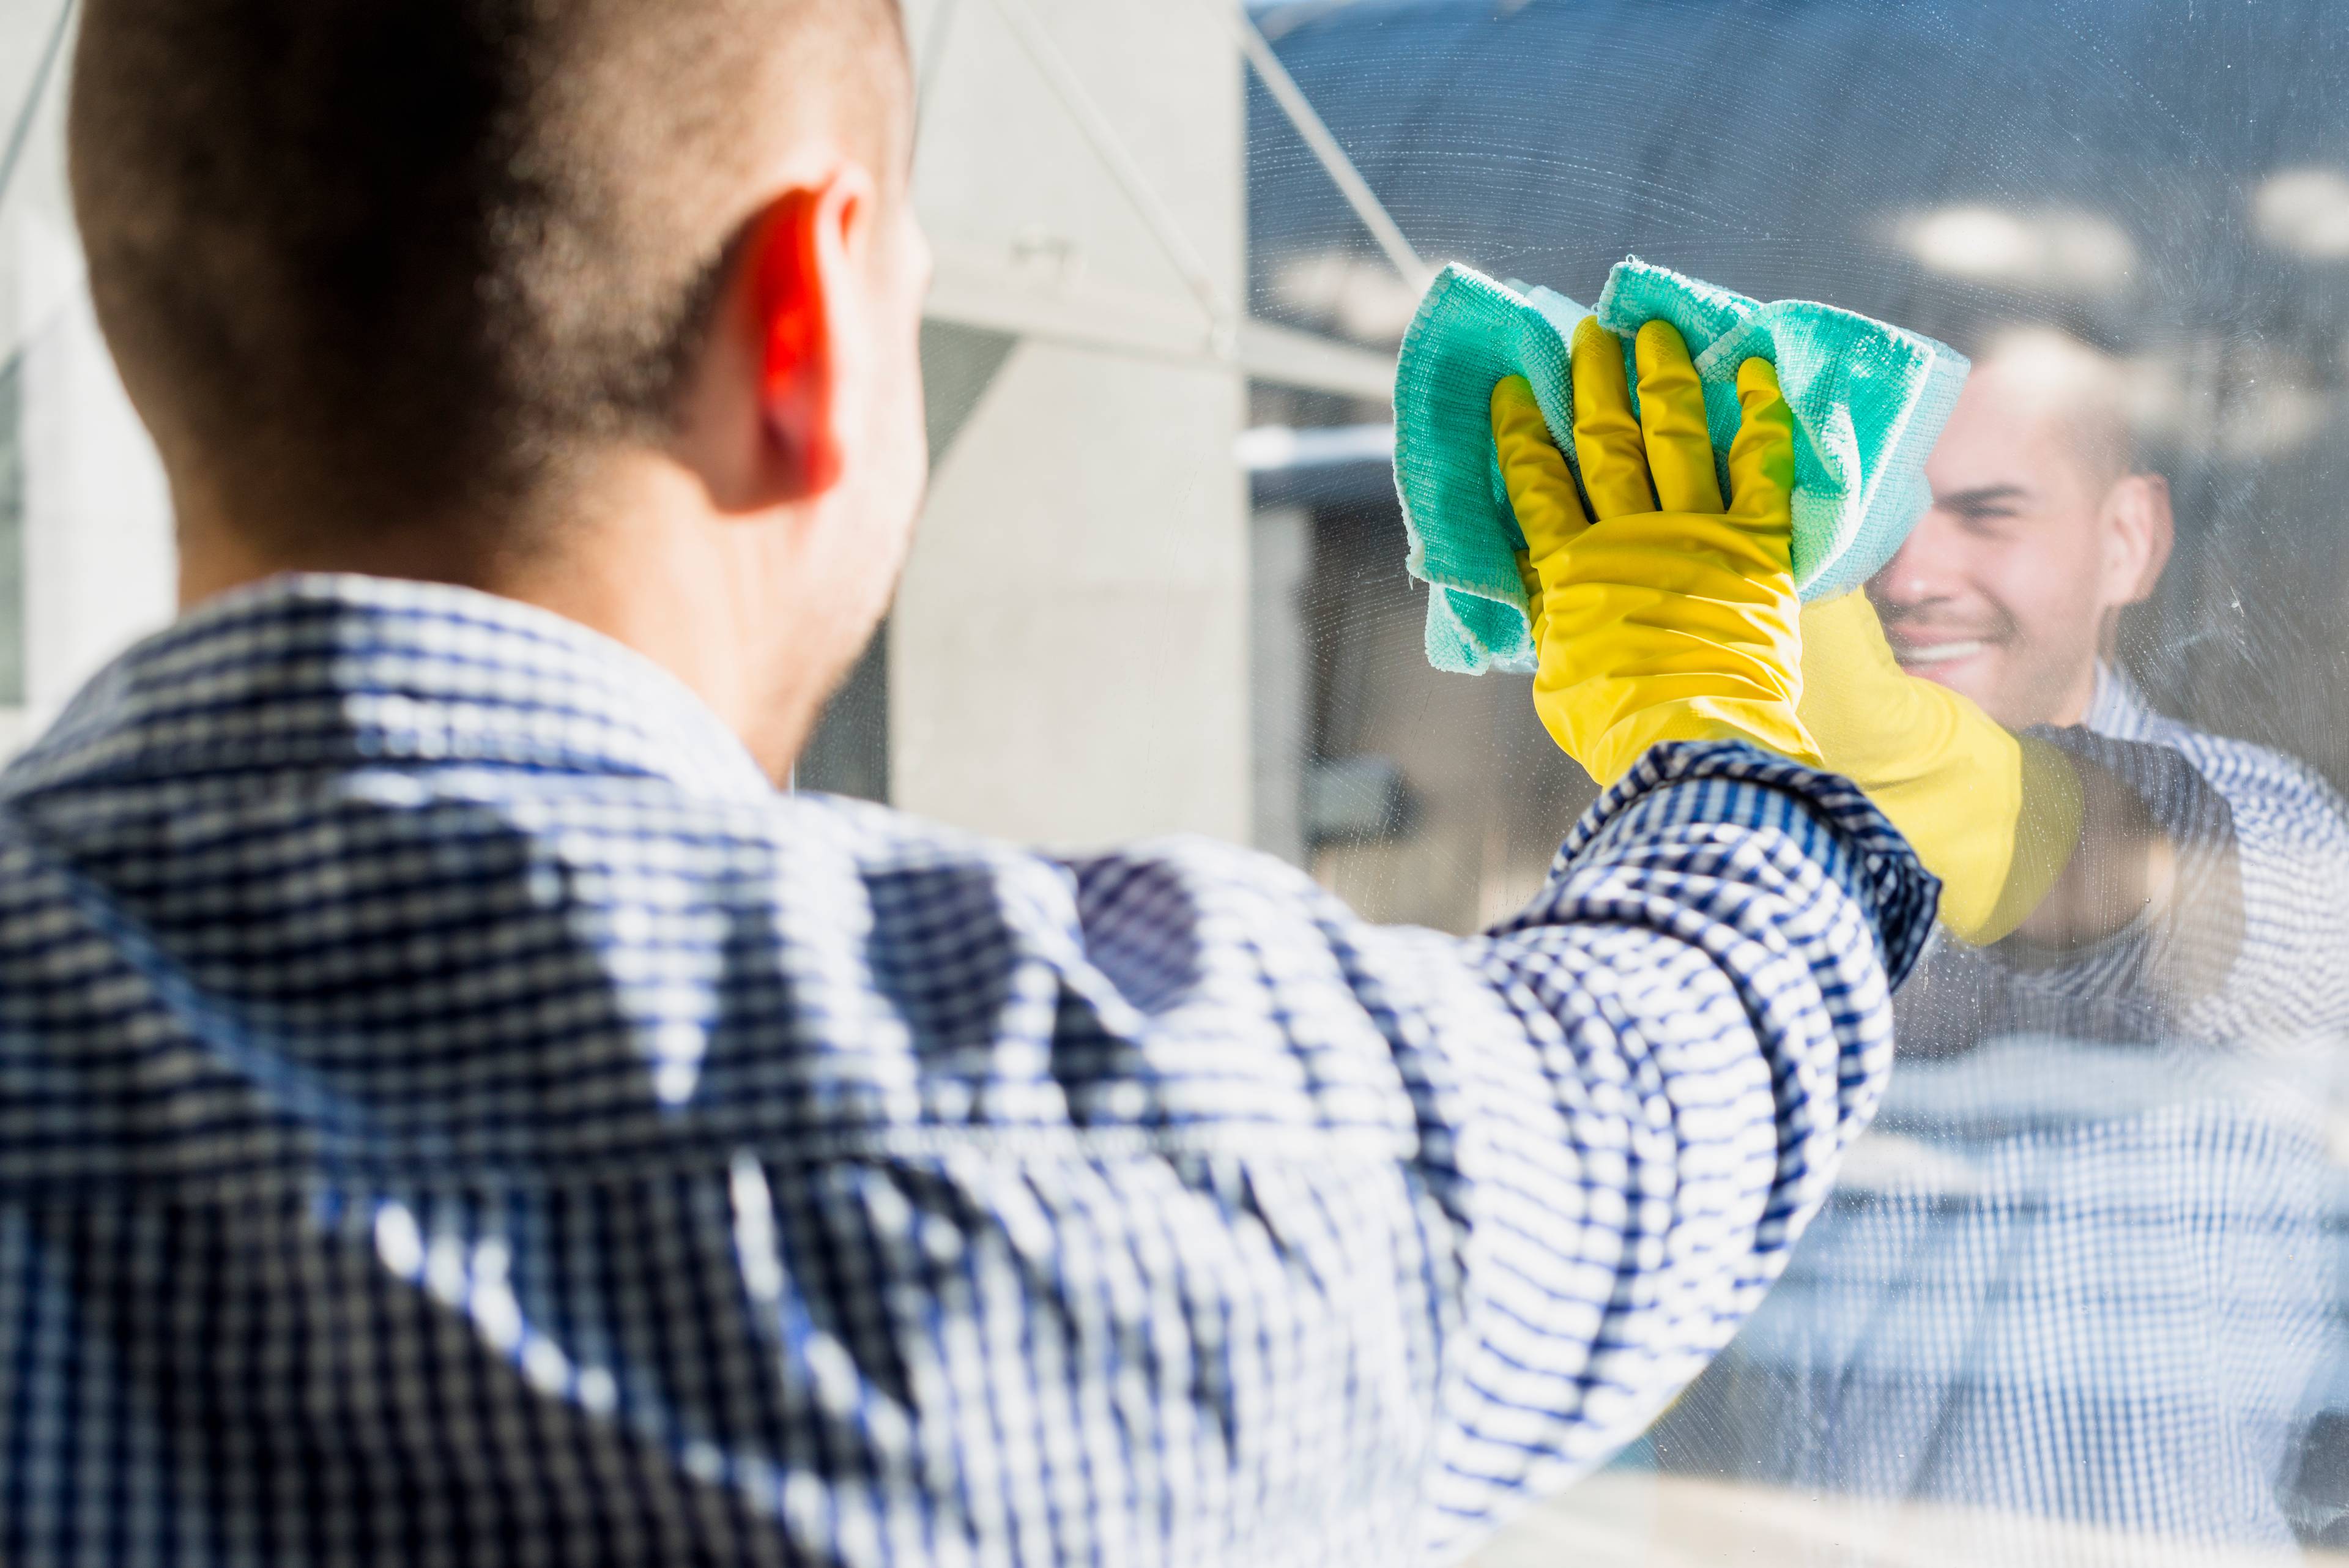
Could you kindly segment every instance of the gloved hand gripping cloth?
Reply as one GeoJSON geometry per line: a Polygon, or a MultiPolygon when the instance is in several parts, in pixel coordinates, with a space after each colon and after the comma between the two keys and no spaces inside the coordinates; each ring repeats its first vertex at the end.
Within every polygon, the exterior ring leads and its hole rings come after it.
{"type": "MultiPolygon", "coordinates": [[[[1935,340],[1812,301],[1758,302],[1630,257],[1612,270],[1595,310],[1597,319],[1626,342],[1649,320],[1668,320],[1685,339],[1702,383],[1715,464],[1722,469],[1740,421],[1737,368],[1751,357],[1773,361],[1796,430],[1792,556],[1796,587],[1805,601],[1832,598],[1862,583],[1887,564],[1930,503],[1921,470],[1971,368],[1965,358],[1935,340]]],[[[1454,264],[1432,282],[1402,345],[1395,386],[1395,475],[1409,541],[1408,571],[1432,587],[1426,628],[1426,656],[1440,670],[1476,674],[1493,667],[1531,671],[1537,662],[1516,554],[1525,546],[1495,459],[1490,400],[1495,385],[1508,375],[1526,376],[1557,448],[1574,460],[1569,350],[1577,323],[1594,312],[1551,290],[1508,286],[1454,264]]]]}

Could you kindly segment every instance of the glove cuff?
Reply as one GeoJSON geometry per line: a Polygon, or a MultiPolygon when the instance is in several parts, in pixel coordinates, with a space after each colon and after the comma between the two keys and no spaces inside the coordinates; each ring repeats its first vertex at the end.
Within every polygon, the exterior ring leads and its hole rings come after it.
{"type": "Polygon", "coordinates": [[[1597,738],[1584,764],[1601,786],[1612,784],[1630,770],[1653,745],[1666,742],[1743,742],[1804,765],[1826,770],[1818,749],[1789,703],[1763,698],[1702,696],[1653,704],[1639,710],[1613,724],[1597,738]]]}

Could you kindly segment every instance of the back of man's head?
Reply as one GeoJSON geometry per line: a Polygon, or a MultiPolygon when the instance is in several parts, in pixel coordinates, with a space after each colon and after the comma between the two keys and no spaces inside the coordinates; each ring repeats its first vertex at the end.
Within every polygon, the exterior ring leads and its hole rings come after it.
{"type": "Polygon", "coordinates": [[[73,188],[98,312],[126,379],[179,484],[198,481],[268,545],[316,554],[336,535],[441,524],[543,521],[574,479],[612,443],[663,438],[740,233],[760,201],[759,171],[792,136],[833,134],[883,170],[902,139],[902,41],[895,0],[88,0],[75,70],[70,132],[73,188]]]}

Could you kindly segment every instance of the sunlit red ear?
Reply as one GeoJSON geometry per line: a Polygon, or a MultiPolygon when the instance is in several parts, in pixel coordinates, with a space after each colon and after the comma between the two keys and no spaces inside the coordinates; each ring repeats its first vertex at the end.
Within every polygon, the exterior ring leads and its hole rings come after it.
{"type": "Polygon", "coordinates": [[[787,472],[788,487],[802,496],[821,493],[839,481],[843,457],[835,414],[837,380],[830,292],[839,280],[827,276],[826,261],[838,253],[824,244],[827,202],[820,192],[792,192],[778,199],[758,229],[750,261],[764,344],[761,386],[762,412],[775,458],[787,472]]]}

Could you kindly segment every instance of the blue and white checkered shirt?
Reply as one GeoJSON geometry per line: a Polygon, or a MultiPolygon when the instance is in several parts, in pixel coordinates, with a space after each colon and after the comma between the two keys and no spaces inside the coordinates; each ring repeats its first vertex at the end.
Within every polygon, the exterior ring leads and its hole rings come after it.
{"type": "Polygon", "coordinates": [[[1889,991],[1926,938],[1934,889],[1889,826],[1847,784],[1735,746],[1662,747],[1584,819],[1530,909],[1478,939],[1367,926],[1279,863],[1199,840],[1056,860],[846,801],[781,795],[689,693],[636,655],[549,614],[459,589],[358,578],[283,578],[206,607],[116,663],[0,782],[0,1563],[1394,1563],[1453,1553],[1522,1496],[1578,1474],[1640,1428],[1754,1306],[1879,1094],[1891,1052],[1889,991]]]}
{"type": "Polygon", "coordinates": [[[2085,727],[2064,741],[2120,772],[2183,851],[2178,911],[2063,964],[2031,964],[1937,940],[1899,1002],[1901,1063],[1882,1112],[1767,1305],[1656,1437],[1667,1466],[1890,1503],[1917,1499],[1974,1509],[1976,1538],[1941,1542],[1951,1559],[2027,1564],[2111,1560],[2030,1521],[2061,1520],[2224,1549],[2336,1539],[2349,1499],[2309,1485],[2311,1434],[2338,1433],[2349,1352],[2343,1317],[2344,1187],[2328,1124],[2349,1057],[2349,808],[2311,769],[2269,750],[2187,728],[2153,711],[2123,676],[2106,672],[2085,727]]]}

